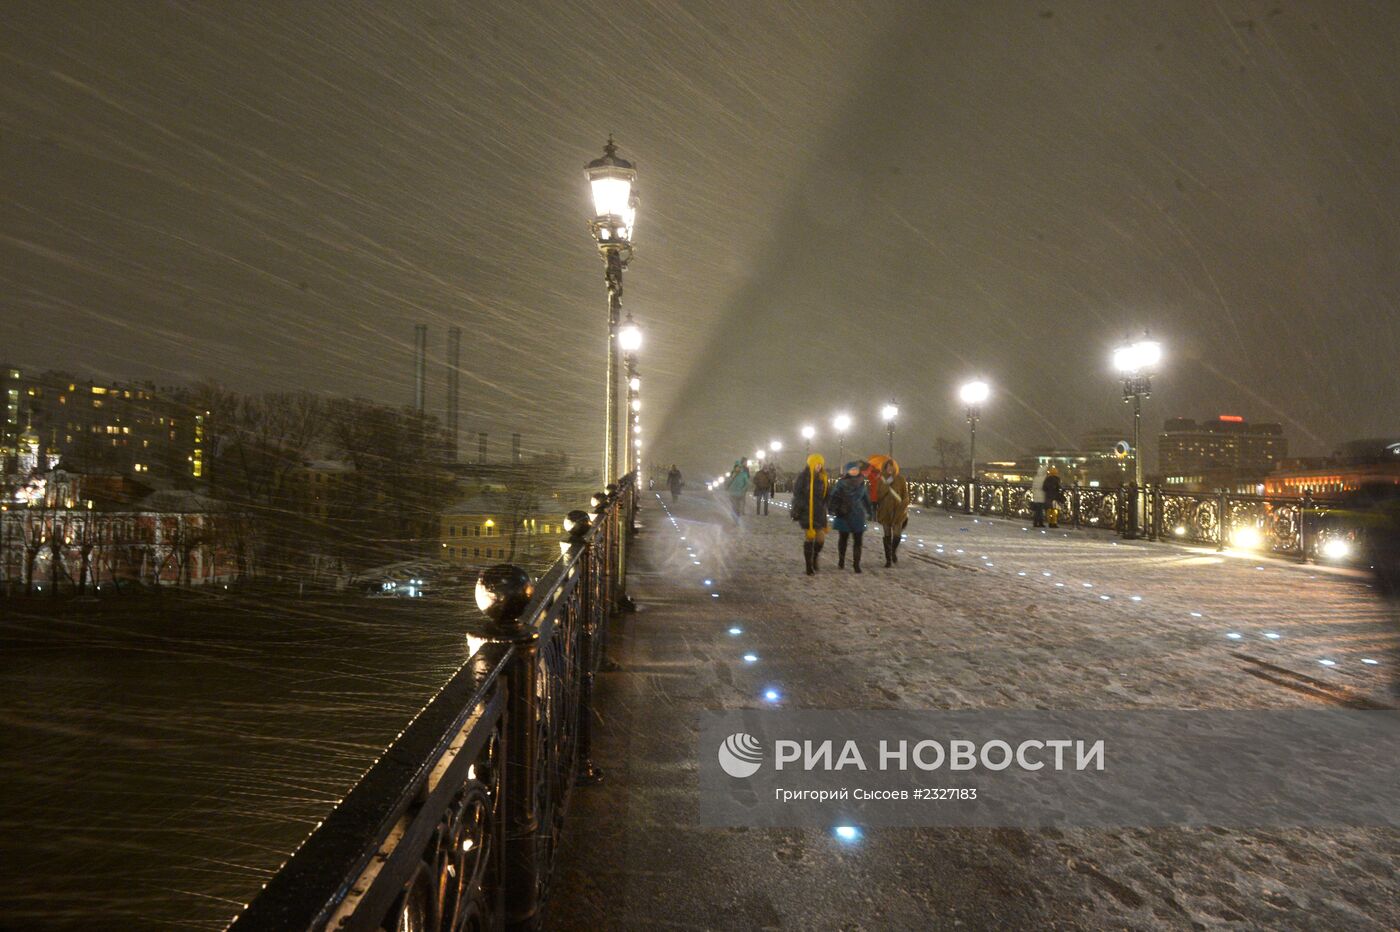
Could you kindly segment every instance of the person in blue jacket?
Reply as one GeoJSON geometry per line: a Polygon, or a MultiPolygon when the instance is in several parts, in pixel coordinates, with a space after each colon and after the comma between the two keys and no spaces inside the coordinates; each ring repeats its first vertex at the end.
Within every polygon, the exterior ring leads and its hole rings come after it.
{"type": "Polygon", "coordinates": [[[725,490],[730,499],[736,524],[738,523],[743,512],[745,495],[750,485],[750,475],[746,460],[742,458],[736,461],[726,482],[725,490]]]}
{"type": "Polygon", "coordinates": [[[868,483],[861,473],[861,463],[854,461],[846,464],[842,476],[832,487],[827,500],[827,509],[832,517],[831,525],[838,533],[838,568],[844,568],[848,541],[853,537],[852,556],[852,566],[855,573],[861,573],[861,561],[863,537],[867,521],[875,517],[870,499],[868,483]]]}

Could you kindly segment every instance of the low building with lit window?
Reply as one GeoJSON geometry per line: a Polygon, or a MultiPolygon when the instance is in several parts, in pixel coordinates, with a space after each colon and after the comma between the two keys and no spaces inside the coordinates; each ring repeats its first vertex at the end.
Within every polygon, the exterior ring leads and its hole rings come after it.
{"type": "Polygon", "coordinates": [[[1307,492],[1320,498],[1354,491],[1370,484],[1400,484],[1400,442],[1392,439],[1368,439],[1348,442],[1329,458],[1297,458],[1284,461],[1277,470],[1264,479],[1265,494],[1297,496],[1307,492]]]}
{"type": "Polygon", "coordinates": [[[517,563],[536,571],[542,570],[560,556],[558,542],[564,537],[563,514],[544,511],[533,496],[509,492],[482,492],[448,506],[440,513],[439,558],[455,567],[474,568],[505,562],[517,563]]]}

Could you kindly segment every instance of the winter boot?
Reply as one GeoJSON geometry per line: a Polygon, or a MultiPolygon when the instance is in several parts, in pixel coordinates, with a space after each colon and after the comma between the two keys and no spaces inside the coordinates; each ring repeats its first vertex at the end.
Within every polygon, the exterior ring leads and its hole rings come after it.
{"type": "Polygon", "coordinates": [[[863,542],[861,537],[855,537],[853,544],[853,556],[852,561],[854,573],[860,574],[862,571],[860,566],[863,542]]]}
{"type": "Polygon", "coordinates": [[[838,538],[838,569],[845,569],[847,546],[847,538],[844,536],[838,538]]]}
{"type": "Polygon", "coordinates": [[[816,541],[813,548],[812,567],[814,573],[820,573],[819,558],[824,545],[824,541],[816,541]]]}
{"type": "Polygon", "coordinates": [[[890,558],[893,563],[897,565],[898,561],[897,552],[901,542],[901,536],[897,533],[893,539],[890,546],[890,558]]]}
{"type": "Polygon", "coordinates": [[[806,571],[806,575],[814,575],[815,571],[814,567],[815,553],[815,547],[813,541],[805,541],[803,545],[804,556],[806,571]]]}
{"type": "Polygon", "coordinates": [[[893,554],[892,549],[892,541],[887,537],[883,539],[883,546],[885,557],[884,567],[888,568],[892,566],[892,558],[893,554]]]}

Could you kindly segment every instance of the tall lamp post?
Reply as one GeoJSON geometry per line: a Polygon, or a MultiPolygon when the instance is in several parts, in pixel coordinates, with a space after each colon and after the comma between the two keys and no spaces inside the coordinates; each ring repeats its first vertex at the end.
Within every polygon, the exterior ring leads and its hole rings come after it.
{"type": "Polygon", "coordinates": [[[1125,343],[1113,352],[1113,366],[1121,375],[1124,404],[1132,402],[1134,415],[1133,444],[1133,465],[1134,485],[1132,511],[1128,525],[1129,537],[1137,537],[1141,516],[1140,504],[1143,487],[1143,467],[1141,457],[1141,408],[1143,399],[1150,397],[1152,376],[1162,357],[1161,343],[1150,339],[1145,332],[1141,340],[1125,343]]]}
{"type": "Polygon", "coordinates": [[[970,432],[969,457],[970,462],[968,491],[966,509],[970,513],[976,510],[977,473],[976,468],[976,428],[982,412],[982,406],[990,396],[990,386],[984,380],[974,379],[961,386],[959,395],[966,408],[966,416],[970,432]]]}
{"type": "Polygon", "coordinates": [[[801,429],[800,433],[804,440],[806,453],[809,457],[811,453],[811,442],[816,433],[815,427],[811,425],[804,425],[801,429]]]}
{"type": "Polygon", "coordinates": [[[833,419],[833,427],[838,435],[838,462],[844,462],[844,444],[847,432],[851,426],[852,421],[849,415],[842,413],[837,415],[833,419]]]}
{"type": "Polygon", "coordinates": [[[635,165],[619,156],[610,135],[602,157],[586,164],[585,170],[592,194],[594,213],[589,225],[605,264],[605,279],[608,296],[608,327],[607,386],[605,408],[606,422],[604,444],[604,483],[617,478],[618,454],[617,426],[618,410],[618,341],[623,289],[623,274],[632,256],[632,238],[638,203],[635,165]]]}
{"type": "Polygon", "coordinates": [[[769,442],[769,450],[771,454],[771,464],[776,472],[778,467],[777,454],[782,451],[783,446],[782,442],[776,439],[769,442]]]}
{"type": "Polygon", "coordinates": [[[887,429],[888,439],[888,455],[892,460],[894,457],[894,438],[895,424],[899,411],[898,407],[894,400],[892,400],[883,407],[881,413],[887,429]]]}
{"type": "Polygon", "coordinates": [[[626,415],[629,430],[626,437],[627,451],[624,465],[626,473],[636,471],[640,478],[640,417],[641,403],[639,395],[640,383],[637,377],[637,354],[643,343],[642,331],[632,319],[630,313],[617,333],[617,344],[623,355],[628,385],[628,409],[626,415]]]}
{"type": "Polygon", "coordinates": [[[636,468],[640,477],[641,462],[640,449],[640,434],[641,430],[640,419],[641,402],[640,397],[641,381],[637,371],[635,355],[626,356],[627,374],[628,400],[629,421],[632,431],[630,449],[637,449],[636,460],[636,468]]]}

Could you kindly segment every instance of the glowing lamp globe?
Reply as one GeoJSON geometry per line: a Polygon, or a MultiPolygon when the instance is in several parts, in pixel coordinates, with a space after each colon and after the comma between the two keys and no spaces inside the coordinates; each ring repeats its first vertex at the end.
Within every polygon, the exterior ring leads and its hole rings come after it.
{"type": "Polygon", "coordinates": [[[852,421],[848,415],[844,414],[839,414],[833,420],[833,427],[839,433],[844,434],[850,428],[852,421]]]}
{"type": "Polygon", "coordinates": [[[990,387],[986,382],[979,380],[974,380],[963,385],[960,390],[960,397],[963,403],[971,405],[981,404],[987,400],[990,394],[990,387]]]}
{"type": "Polygon", "coordinates": [[[882,419],[887,423],[894,421],[897,418],[899,410],[896,404],[891,403],[884,406],[881,411],[882,419]]]}
{"type": "Polygon", "coordinates": [[[586,164],[585,169],[593,200],[594,214],[591,224],[600,243],[629,243],[635,226],[638,201],[635,190],[636,170],[632,163],[618,156],[616,145],[610,137],[604,149],[604,156],[586,164]]]}
{"type": "Polygon", "coordinates": [[[816,431],[814,427],[810,425],[806,425],[801,428],[801,435],[804,439],[809,441],[812,440],[815,436],[816,431]]]}
{"type": "Polygon", "coordinates": [[[618,331],[618,340],[619,346],[625,353],[635,353],[642,347],[642,333],[640,328],[629,319],[618,331]]]}

